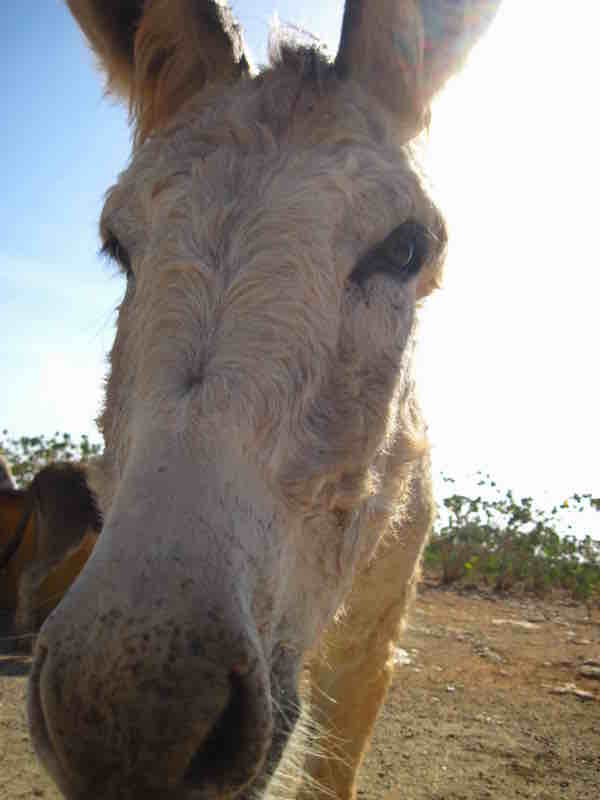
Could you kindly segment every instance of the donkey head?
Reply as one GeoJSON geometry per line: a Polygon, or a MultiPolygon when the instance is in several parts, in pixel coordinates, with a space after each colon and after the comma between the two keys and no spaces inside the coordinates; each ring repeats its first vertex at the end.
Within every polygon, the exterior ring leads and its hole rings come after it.
{"type": "Polygon", "coordinates": [[[135,135],[132,162],[108,194],[100,225],[105,251],[121,265],[128,286],[119,313],[101,427],[106,445],[101,503],[105,523],[96,548],[77,582],[40,632],[31,682],[29,711],[35,747],[67,798],[224,798],[260,792],[275,768],[297,715],[296,687],[302,665],[349,590],[357,567],[371,556],[405,490],[407,465],[423,451],[424,432],[414,397],[411,368],[416,305],[437,285],[447,237],[443,220],[427,195],[413,161],[410,142],[428,122],[430,101],[492,17],[498,3],[485,0],[347,0],[339,53],[332,64],[317,51],[281,44],[269,68],[251,78],[239,29],[222,0],[69,0],[69,6],[107,73],[108,87],[128,101],[135,135]]]}

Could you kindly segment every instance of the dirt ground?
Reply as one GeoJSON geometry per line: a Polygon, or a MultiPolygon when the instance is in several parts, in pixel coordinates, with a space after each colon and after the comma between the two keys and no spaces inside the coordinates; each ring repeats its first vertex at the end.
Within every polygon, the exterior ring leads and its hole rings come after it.
{"type": "MultiPolygon", "coordinates": [[[[425,583],[402,642],[394,684],[377,726],[371,753],[364,764],[359,789],[359,800],[476,800],[526,798],[541,800],[597,800],[600,796],[600,679],[584,676],[579,670],[594,672],[594,663],[600,663],[600,613],[590,623],[583,608],[563,602],[546,602],[443,591],[425,583]]],[[[59,795],[39,768],[31,750],[25,718],[24,699],[28,659],[0,655],[0,800],[26,798],[59,799],[59,795]]]]}

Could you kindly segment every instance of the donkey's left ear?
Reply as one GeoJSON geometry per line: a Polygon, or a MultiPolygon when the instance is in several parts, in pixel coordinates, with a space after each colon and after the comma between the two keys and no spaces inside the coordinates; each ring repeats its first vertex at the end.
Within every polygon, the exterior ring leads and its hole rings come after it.
{"type": "Polygon", "coordinates": [[[420,130],[426,122],[430,103],[434,95],[460,67],[471,48],[487,28],[498,10],[501,0],[346,0],[340,47],[336,60],[336,69],[340,77],[355,79],[394,112],[401,116],[408,129],[420,130]]]}

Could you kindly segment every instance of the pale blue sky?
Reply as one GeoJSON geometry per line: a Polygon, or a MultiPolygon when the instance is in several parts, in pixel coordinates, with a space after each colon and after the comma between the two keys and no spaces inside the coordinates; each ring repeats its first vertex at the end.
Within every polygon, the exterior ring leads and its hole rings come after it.
{"type": "MultiPolygon", "coordinates": [[[[463,76],[452,84],[436,105],[429,143],[429,169],[452,230],[446,285],[426,310],[419,367],[423,399],[430,421],[436,463],[455,475],[486,467],[507,485],[539,495],[598,490],[600,440],[597,421],[600,396],[597,378],[599,259],[596,245],[599,123],[595,113],[599,69],[595,37],[600,19],[596,4],[578,0],[568,15],[560,3],[507,0],[488,39],[476,50],[463,76]]],[[[59,0],[23,0],[1,4],[0,92],[4,117],[0,130],[1,218],[0,268],[0,426],[16,436],[62,431],[94,433],[93,419],[99,408],[106,353],[114,335],[114,309],[122,293],[121,280],[97,258],[97,220],[104,192],[129,158],[129,137],[124,109],[103,99],[100,82],[82,38],[59,0]]],[[[236,1],[234,6],[255,59],[262,62],[272,13],[321,35],[335,52],[343,2],[236,1]]]]}

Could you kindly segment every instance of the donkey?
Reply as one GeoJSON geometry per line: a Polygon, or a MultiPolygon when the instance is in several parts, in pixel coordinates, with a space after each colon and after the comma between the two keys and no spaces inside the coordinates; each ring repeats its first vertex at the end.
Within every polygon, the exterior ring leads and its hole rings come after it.
{"type": "Polygon", "coordinates": [[[3,611],[14,610],[14,630],[18,649],[29,650],[35,633],[76,577],[92,549],[102,525],[95,499],[89,488],[86,466],[67,462],[48,464],[38,472],[26,490],[0,490],[0,597],[3,611]]]}
{"type": "Polygon", "coordinates": [[[322,750],[335,741],[332,757],[309,748],[300,795],[347,799],[355,796],[356,775],[391,676],[391,650],[413,592],[420,558],[434,514],[426,432],[415,393],[412,364],[418,305],[438,285],[447,239],[442,216],[428,196],[415,163],[413,140],[429,123],[431,101],[493,17],[499,2],[481,0],[346,0],[339,51],[332,63],[317,50],[279,41],[269,67],[251,76],[239,28],[222,0],[67,0],[107,75],[108,87],[129,103],[133,129],[132,161],[109,193],[99,222],[104,252],[119,264],[126,279],[100,425],[106,448],[97,492],[104,523],[95,549],[75,583],[39,633],[30,680],[28,706],[34,748],[67,799],[138,800],[260,797],[268,792],[298,718],[303,693],[322,732],[322,750]]]}

